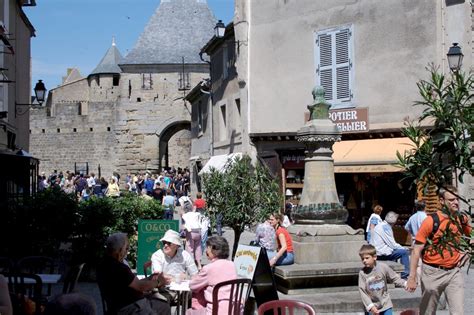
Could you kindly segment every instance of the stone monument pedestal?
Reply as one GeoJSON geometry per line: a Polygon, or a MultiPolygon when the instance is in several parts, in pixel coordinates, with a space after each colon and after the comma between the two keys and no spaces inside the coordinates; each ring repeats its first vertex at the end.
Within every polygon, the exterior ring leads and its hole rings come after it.
{"type": "MultiPolygon", "coordinates": [[[[361,246],[365,243],[363,230],[354,230],[350,226],[333,224],[309,225],[294,224],[287,229],[292,237],[295,256],[295,264],[287,266],[279,266],[275,268],[276,281],[279,291],[288,294],[294,294],[304,292],[334,292],[346,290],[354,290],[357,286],[358,273],[362,266],[358,253],[361,246]]],[[[392,266],[398,267],[396,263],[392,266]]]]}
{"type": "Polygon", "coordinates": [[[289,226],[288,230],[292,237],[296,264],[336,263],[356,262],[360,263],[360,259],[358,252],[361,246],[365,243],[363,230],[353,230],[350,226],[346,225],[322,224],[324,225],[297,225],[289,226]]]}

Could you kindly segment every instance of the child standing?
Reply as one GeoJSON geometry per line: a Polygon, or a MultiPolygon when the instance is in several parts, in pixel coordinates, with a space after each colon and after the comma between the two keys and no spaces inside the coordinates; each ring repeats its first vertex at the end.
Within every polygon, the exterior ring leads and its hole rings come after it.
{"type": "Polygon", "coordinates": [[[396,287],[406,287],[406,282],[398,274],[385,264],[376,262],[377,258],[375,246],[370,245],[364,245],[360,248],[359,255],[364,266],[359,273],[359,291],[367,314],[393,315],[392,308],[393,307],[387,288],[387,283],[394,283],[396,287]]]}

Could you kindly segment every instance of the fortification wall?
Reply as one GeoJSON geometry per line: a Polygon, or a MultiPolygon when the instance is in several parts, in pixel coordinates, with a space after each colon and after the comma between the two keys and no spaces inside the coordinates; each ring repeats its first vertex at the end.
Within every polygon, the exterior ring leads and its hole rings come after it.
{"type": "Polygon", "coordinates": [[[32,111],[31,116],[30,150],[33,155],[40,159],[40,171],[48,174],[54,170],[74,170],[74,163],[89,163],[89,171],[97,173],[100,164],[102,176],[110,176],[115,169],[115,136],[114,127],[115,123],[114,108],[114,103],[74,103],[60,103],[54,104],[55,110],[54,116],[48,116],[48,109],[44,108],[32,111]],[[81,106],[87,108],[87,114],[79,115],[81,106]]]}

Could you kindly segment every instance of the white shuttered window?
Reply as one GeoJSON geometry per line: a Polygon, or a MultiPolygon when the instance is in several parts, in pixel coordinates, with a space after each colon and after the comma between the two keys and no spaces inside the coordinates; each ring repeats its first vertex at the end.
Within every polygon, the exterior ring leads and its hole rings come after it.
{"type": "Polygon", "coordinates": [[[338,105],[345,106],[350,105],[352,97],[352,81],[353,61],[352,50],[352,27],[347,26],[339,28],[317,32],[315,33],[316,71],[316,84],[325,88],[325,99],[333,105],[338,105]]]}

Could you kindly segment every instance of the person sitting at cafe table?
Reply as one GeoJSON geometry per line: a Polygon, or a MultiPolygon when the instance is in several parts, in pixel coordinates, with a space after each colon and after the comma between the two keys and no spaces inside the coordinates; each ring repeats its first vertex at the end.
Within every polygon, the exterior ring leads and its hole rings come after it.
{"type": "Polygon", "coordinates": [[[147,295],[146,293],[156,288],[166,285],[171,280],[165,278],[162,273],[157,273],[147,278],[139,280],[132,272],[128,266],[123,263],[129,249],[129,243],[126,233],[116,233],[109,236],[106,242],[106,254],[103,260],[97,269],[97,280],[102,296],[107,303],[108,313],[121,315],[130,314],[171,314],[170,306],[164,301],[158,299],[153,295],[147,295]]]}
{"type": "MultiPolygon", "coordinates": [[[[237,275],[234,263],[228,259],[229,255],[229,246],[227,240],[220,236],[211,236],[206,243],[206,254],[210,263],[204,266],[199,273],[192,278],[190,284],[190,288],[192,292],[192,309],[188,309],[186,315],[208,315],[212,314],[213,308],[213,290],[215,285],[221,282],[237,279],[237,275]]],[[[218,314],[228,314],[230,290],[230,286],[225,286],[220,288],[218,297],[219,301],[219,305],[218,314]]]]}
{"type": "MultiPolygon", "coordinates": [[[[168,230],[160,240],[162,244],[162,248],[158,250],[151,256],[152,268],[152,273],[163,273],[165,277],[170,278],[179,283],[180,282],[197,274],[198,270],[193,258],[189,253],[181,248],[182,245],[179,233],[173,230],[168,230]]],[[[160,288],[160,293],[166,297],[168,301],[175,300],[176,296],[175,292],[172,292],[164,288],[160,288]]]]}

